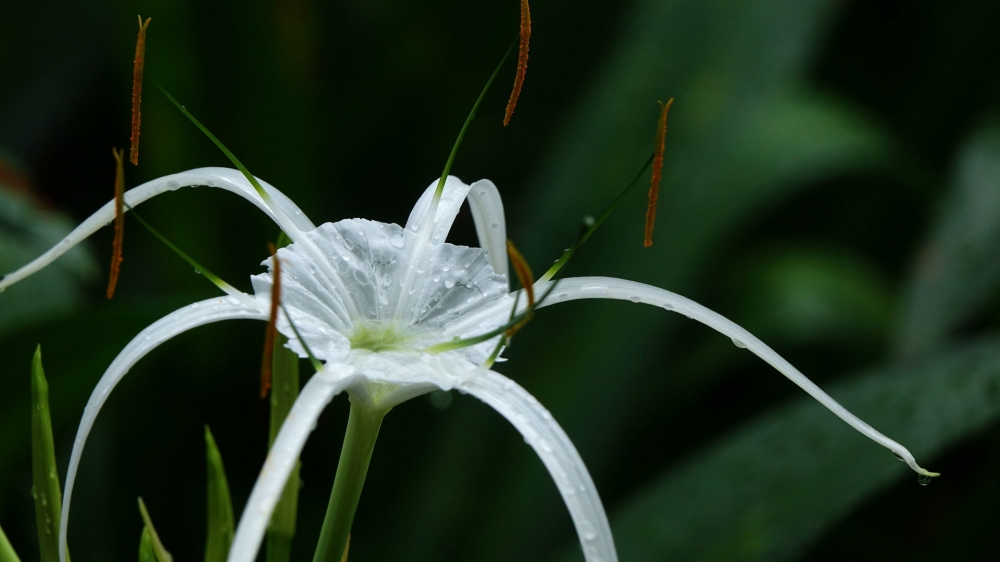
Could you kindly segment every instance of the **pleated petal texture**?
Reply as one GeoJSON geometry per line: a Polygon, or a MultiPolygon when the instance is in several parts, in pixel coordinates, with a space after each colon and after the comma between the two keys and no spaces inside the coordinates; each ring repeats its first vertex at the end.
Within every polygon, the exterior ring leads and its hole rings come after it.
{"type": "MultiPolygon", "coordinates": [[[[381,337],[380,345],[414,349],[460,337],[477,335],[503,324],[513,303],[507,292],[507,277],[496,274],[485,250],[442,243],[426,243],[420,252],[412,253],[408,250],[422,242],[420,234],[396,225],[360,219],[349,219],[327,224],[305,234],[305,238],[326,257],[328,267],[318,267],[311,253],[304,253],[297,242],[277,251],[283,266],[282,302],[317,359],[340,362],[351,343],[381,337]],[[402,283],[407,275],[417,281],[407,286],[402,283]],[[483,317],[482,310],[499,311],[483,317]]],[[[270,302],[271,271],[252,277],[254,289],[261,302],[270,302]]],[[[492,345],[488,342],[459,351],[472,362],[480,363],[489,355],[492,345]]],[[[304,357],[304,352],[286,319],[282,316],[277,327],[290,341],[289,347],[304,357]]]]}
{"type": "Polygon", "coordinates": [[[137,335],[120,353],[108,368],[92,392],[84,411],[74,442],[68,467],[60,526],[60,547],[61,559],[65,562],[68,519],[76,477],[86,440],[102,407],[115,387],[136,363],[159,345],[180,334],[199,326],[224,320],[243,319],[268,320],[268,309],[248,306],[234,297],[220,297],[191,304],[172,313],[152,324],[137,335]]]}

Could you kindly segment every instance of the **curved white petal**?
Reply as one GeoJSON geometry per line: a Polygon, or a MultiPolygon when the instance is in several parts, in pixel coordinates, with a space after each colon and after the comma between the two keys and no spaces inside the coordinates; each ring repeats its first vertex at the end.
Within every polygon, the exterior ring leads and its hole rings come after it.
{"type": "Polygon", "coordinates": [[[147,327],[128,344],[108,368],[94,389],[86,406],[77,432],[68,466],[60,525],[60,559],[65,562],[68,518],[76,476],[84,446],[98,414],[113,389],[133,365],[157,346],[179,334],[198,326],[223,320],[247,318],[267,321],[269,315],[266,309],[247,306],[232,297],[222,297],[191,304],[170,314],[147,327]]]}
{"type": "Polygon", "coordinates": [[[313,376],[303,388],[278,433],[240,519],[228,556],[229,562],[242,561],[251,562],[255,560],[275,506],[283,491],[286,482],[301,453],[306,440],[313,429],[319,416],[335,395],[341,392],[358,380],[355,369],[346,365],[329,365],[313,376]]]}
{"type": "MultiPolygon", "coordinates": [[[[454,176],[448,176],[434,217],[433,228],[430,239],[433,244],[440,244],[446,239],[447,235],[469,192],[470,187],[454,176]]],[[[405,228],[414,232],[421,231],[428,216],[434,193],[440,180],[435,180],[423,193],[416,203],[409,216],[405,228]]]]}
{"type": "Polygon", "coordinates": [[[506,249],[506,230],[504,210],[501,197],[497,188],[491,181],[483,179],[472,184],[468,193],[468,200],[481,247],[487,250],[491,264],[497,274],[508,275],[508,261],[506,249]]]}
{"type": "Polygon", "coordinates": [[[347,390],[370,399],[368,382],[387,383],[393,390],[380,396],[380,407],[388,407],[435,389],[450,390],[454,388],[478,398],[509,420],[537,453],[554,479],[574,521],[588,562],[615,562],[617,558],[606,515],[594,485],[581,458],[567,436],[544,407],[525,390],[500,374],[475,367],[467,362],[424,354],[352,352],[347,364],[329,365],[306,385],[275,441],[249,499],[230,550],[229,562],[250,562],[255,560],[274,508],[308,436],[321,412],[337,393],[347,390]]]}
{"type": "MultiPolygon", "coordinates": [[[[704,324],[731,338],[736,345],[747,349],[771,365],[856,430],[888,449],[904,461],[915,471],[924,475],[934,475],[918,465],[913,456],[905,447],[883,435],[843,407],[768,346],[744,329],[726,318],[691,300],[666,290],[636,282],[608,277],[582,277],[563,279],[543,306],[573,300],[595,298],[627,300],[659,307],[678,313],[704,324]]],[[[549,283],[536,285],[535,293],[547,291],[549,283]]]]}
{"type": "Polygon", "coordinates": [[[473,377],[459,384],[457,389],[478,398],[504,416],[521,434],[542,460],[556,484],[573,520],[587,562],[616,562],[617,556],[607,517],[595,486],[583,461],[569,438],[547,410],[529,393],[511,380],[495,372],[488,371],[480,376],[473,377]]]}
{"type": "MultiPolygon", "coordinates": [[[[125,192],[125,203],[134,207],[155,196],[184,187],[202,185],[221,188],[241,196],[258,207],[273,220],[294,240],[301,237],[303,231],[313,230],[315,226],[295,204],[278,190],[261,180],[261,184],[275,202],[279,210],[284,216],[276,216],[243,175],[237,170],[213,167],[196,169],[155,179],[125,192]]],[[[41,256],[0,280],[0,291],[40,270],[98,230],[115,219],[115,201],[110,201],[83,222],[60,242],[41,256]]]]}

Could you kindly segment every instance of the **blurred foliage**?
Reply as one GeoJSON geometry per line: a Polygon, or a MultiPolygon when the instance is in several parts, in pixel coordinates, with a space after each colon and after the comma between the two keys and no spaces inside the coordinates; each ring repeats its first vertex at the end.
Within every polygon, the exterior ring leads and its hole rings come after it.
{"type": "MultiPolygon", "coordinates": [[[[743,324],[890,437],[898,438],[942,479],[925,489],[891,457],[808,400],[769,367],[717,334],[673,316],[623,303],[578,303],[541,311],[498,367],[545,403],[579,448],[608,507],[622,560],[981,559],[996,540],[991,512],[1000,498],[999,358],[1000,218],[1000,76],[992,71],[1000,54],[1000,5],[991,1],[641,0],[607,3],[532,1],[532,48],[525,88],[510,126],[500,126],[512,66],[483,103],[453,170],[466,181],[488,176],[504,194],[510,235],[538,271],[571,243],[582,216],[601,212],[650,154],[659,99],[674,97],[654,247],[642,249],[643,197],[630,198],[570,264],[568,275],[599,274],[639,280],[682,293],[743,324]]],[[[135,13],[151,17],[146,68],[257,173],[287,193],[318,223],[352,216],[401,223],[420,192],[439,172],[465,114],[517,29],[518,3],[269,0],[206,2],[41,0],[0,6],[0,149],[5,155],[0,194],[0,269],[4,273],[39,254],[113,195],[111,147],[127,145],[135,13]]],[[[137,365],[102,411],[83,460],[69,541],[82,559],[133,560],[140,525],[132,502],[140,493],[156,506],[158,530],[180,560],[204,553],[204,425],[210,424],[223,451],[237,518],[267,451],[268,405],[257,397],[261,325],[229,322],[182,335],[137,365]]],[[[400,406],[384,422],[353,531],[351,560],[581,560],[571,523],[548,475],[514,430],[476,401],[437,396],[400,406]]],[[[215,290],[142,230],[127,227],[118,295],[107,303],[98,266],[110,262],[111,231],[0,297],[0,524],[24,559],[34,559],[31,489],[29,361],[37,343],[44,344],[58,464],[64,463],[88,392],[115,355],[144,325],[215,290]]],[[[215,190],[188,189],[149,202],[143,215],[196,259],[245,290],[276,231],[253,207],[215,190]]],[[[227,162],[163,97],[147,87],[140,167],[126,169],[129,186],[167,173],[227,162]]],[[[331,486],[346,419],[346,400],[336,400],[304,452],[294,560],[311,554],[331,486]]],[[[459,217],[450,241],[474,244],[474,228],[468,215],[459,217]]]]}

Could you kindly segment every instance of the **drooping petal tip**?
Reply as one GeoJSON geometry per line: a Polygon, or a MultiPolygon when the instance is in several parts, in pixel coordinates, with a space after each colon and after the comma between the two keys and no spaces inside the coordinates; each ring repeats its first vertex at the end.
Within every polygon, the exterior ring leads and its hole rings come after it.
{"type": "Polygon", "coordinates": [[[122,261],[124,221],[124,169],[123,162],[124,150],[113,148],[112,152],[116,162],[116,170],[114,187],[115,215],[113,246],[113,252],[106,295],[109,300],[113,297],[120,271],[120,265],[122,261]]]}
{"type": "Polygon", "coordinates": [[[520,36],[518,62],[514,85],[508,103],[503,124],[507,126],[512,116],[522,88],[526,72],[528,57],[529,42],[531,31],[531,24],[529,6],[528,0],[521,0],[520,36]]]}
{"type": "Polygon", "coordinates": [[[645,228],[644,248],[652,246],[652,238],[659,188],[662,174],[663,156],[665,145],[665,137],[667,130],[667,116],[674,101],[672,97],[666,104],[658,101],[661,107],[656,133],[656,140],[651,181],[649,192],[645,228]]]}
{"type": "Polygon", "coordinates": [[[130,161],[134,166],[138,164],[141,113],[140,108],[141,104],[145,54],[145,47],[146,31],[152,18],[147,18],[144,23],[139,15],[139,29],[137,38],[133,70],[133,85],[131,119],[131,136],[130,161]]]}

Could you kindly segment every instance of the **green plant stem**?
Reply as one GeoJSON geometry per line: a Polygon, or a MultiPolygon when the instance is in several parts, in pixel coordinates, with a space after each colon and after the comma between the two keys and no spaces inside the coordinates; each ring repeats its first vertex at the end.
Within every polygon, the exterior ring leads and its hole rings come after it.
{"type": "Polygon", "coordinates": [[[1,528],[0,529],[0,562],[21,562],[9,541],[1,528]]]}
{"type": "Polygon", "coordinates": [[[347,543],[375,443],[381,423],[386,411],[370,404],[366,404],[352,397],[348,425],[328,508],[313,562],[340,562],[347,543]]]}

